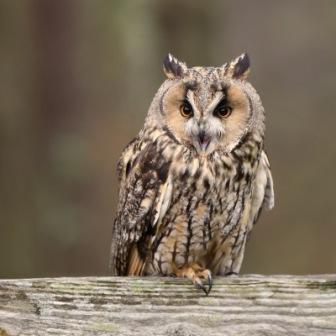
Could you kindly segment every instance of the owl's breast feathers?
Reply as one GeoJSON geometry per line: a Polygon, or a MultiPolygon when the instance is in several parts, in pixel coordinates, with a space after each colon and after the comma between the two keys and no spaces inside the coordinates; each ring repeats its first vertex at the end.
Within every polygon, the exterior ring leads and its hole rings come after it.
{"type": "Polygon", "coordinates": [[[274,202],[273,183],[266,155],[262,150],[262,138],[252,135],[233,151],[229,154],[215,152],[206,157],[201,157],[189,148],[181,145],[167,132],[161,133],[154,131],[146,134],[142,134],[127,146],[123,153],[119,163],[120,186],[118,210],[114,225],[111,252],[111,262],[112,270],[115,275],[140,275],[146,272],[157,272],[166,274],[172,271],[173,263],[179,266],[194,261],[198,252],[203,250],[202,255],[210,258],[215,242],[222,245],[224,252],[227,237],[234,232],[239,232],[240,226],[244,226],[244,233],[248,233],[259,215],[262,207],[271,208],[274,202]]]}

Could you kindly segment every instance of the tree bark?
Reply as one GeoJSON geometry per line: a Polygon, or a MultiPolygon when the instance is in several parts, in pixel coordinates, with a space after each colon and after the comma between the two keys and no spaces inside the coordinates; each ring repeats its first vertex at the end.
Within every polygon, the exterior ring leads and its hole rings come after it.
{"type": "Polygon", "coordinates": [[[33,335],[172,335],[179,336],[208,335],[336,335],[336,275],[300,276],[271,276],[248,275],[236,277],[215,277],[214,286],[209,296],[194,288],[188,280],[165,277],[148,277],[144,278],[128,277],[43,278],[39,279],[0,280],[0,336],[33,335]]]}

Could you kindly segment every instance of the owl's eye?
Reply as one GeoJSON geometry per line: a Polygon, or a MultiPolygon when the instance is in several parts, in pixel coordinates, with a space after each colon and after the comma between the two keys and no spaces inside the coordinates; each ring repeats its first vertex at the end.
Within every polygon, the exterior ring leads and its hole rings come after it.
{"type": "Polygon", "coordinates": [[[231,112],[232,112],[232,108],[228,105],[226,101],[221,101],[217,106],[214,111],[214,115],[220,118],[225,118],[229,116],[230,116],[231,112]]]}
{"type": "Polygon", "coordinates": [[[180,108],[180,112],[183,117],[188,118],[192,117],[193,115],[193,111],[192,107],[188,101],[184,101],[181,105],[180,108]]]}

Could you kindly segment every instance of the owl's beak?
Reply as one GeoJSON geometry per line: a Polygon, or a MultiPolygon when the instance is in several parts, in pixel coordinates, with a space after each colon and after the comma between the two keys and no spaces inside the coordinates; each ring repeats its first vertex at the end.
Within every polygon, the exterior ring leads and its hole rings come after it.
{"type": "Polygon", "coordinates": [[[201,130],[198,135],[198,141],[200,146],[203,151],[206,151],[211,141],[211,137],[206,134],[204,130],[201,130]]]}

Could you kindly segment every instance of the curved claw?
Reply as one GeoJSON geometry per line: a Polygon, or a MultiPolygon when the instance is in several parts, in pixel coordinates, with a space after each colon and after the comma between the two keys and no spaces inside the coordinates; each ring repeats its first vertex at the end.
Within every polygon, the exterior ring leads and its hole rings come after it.
{"type": "Polygon", "coordinates": [[[213,279],[211,273],[208,275],[208,288],[207,295],[209,294],[212,288],[213,284],[213,279]]]}
{"type": "Polygon", "coordinates": [[[206,270],[207,274],[205,277],[203,273],[201,276],[207,280],[207,284],[208,288],[206,286],[201,280],[199,277],[195,277],[194,279],[195,287],[198,289],[202,289],[206,295],[207,296],[208,296],[212,288],[213,284],[213,279],[211,274],[210,271],[206,270]]]}
{"type": "Polygon", "coordinates": [[[207,296],[209,292],[206,287],[206,286],[201,283],[196,283],[195,286],[198,290],[199,289],[203,290],[206,295],[207,296]]]}
{"type": "Polygon", "coordinates": [[[193,283],[197,289],[201,289],[206,295],[209,295],[213,285],[213,279],[211,273],[211,271],[202,267],[196,263],[178,269],[174,272],[176,276],[189,278],[193,283]],[[205,279],[203,280],[207,283],[205,285],[201,279],[205,279]]]}

